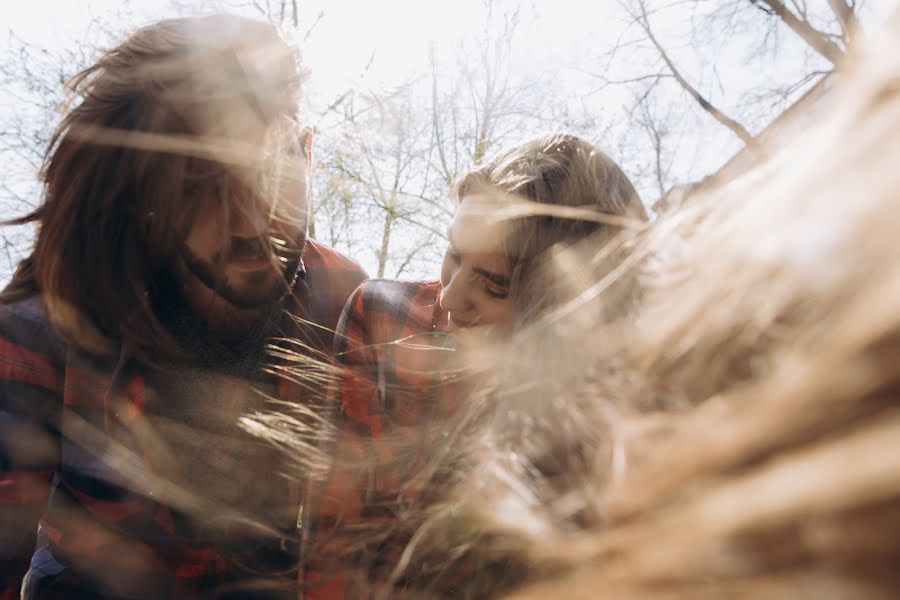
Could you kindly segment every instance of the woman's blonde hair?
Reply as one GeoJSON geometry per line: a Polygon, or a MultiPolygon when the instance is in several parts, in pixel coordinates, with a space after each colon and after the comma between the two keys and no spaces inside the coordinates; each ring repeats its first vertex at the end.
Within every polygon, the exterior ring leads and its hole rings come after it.
{"type": "Polygon", "coordinates": [[[455,185],[453,194],[459,203],[471,195],[491,196],[495,201],[498,213],[494,218],[507,220],[508,226],[504,241],[504,249],[511,275],[511,287],[520,315],[526,320],[561,301],[559,294],[549,293],[555,286],[553,273],[546,269],[548,252],[577,247],[587,240],[595,250],[621,233],[623,229],[637,226],[647,220],[647,213],[631,182],[619,166],[606,154],[594,145],[574,135],[554,132],[503,151],[491,160],[463,175],[455,185]]]}

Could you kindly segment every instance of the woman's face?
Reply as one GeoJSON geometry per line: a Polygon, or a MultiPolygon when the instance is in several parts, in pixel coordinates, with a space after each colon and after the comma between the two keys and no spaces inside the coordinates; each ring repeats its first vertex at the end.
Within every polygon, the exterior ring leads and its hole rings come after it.
{"type": "Polygon", "coordinates": [[[514,317],[514,307],[510,292],[510,276],[507,260],[503,253],[504,223],[492,222],[491,215],[496,213],[496,203],[486,196],[474,194],[462,198],[448,232],[449,244],[442,264],[441,281],[443,288],[440,299],[441,307],[449,313],[449,328],[453,330],[475,326],[491,326],[505,329],[511,325],[514,317]]]}

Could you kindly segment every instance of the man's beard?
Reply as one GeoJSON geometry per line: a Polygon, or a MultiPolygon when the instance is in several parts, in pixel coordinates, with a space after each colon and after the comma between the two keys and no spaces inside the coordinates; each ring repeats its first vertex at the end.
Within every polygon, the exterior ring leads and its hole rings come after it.
{"type": "Polygon", "coordinates": [[[241,309],[253,309],[279,303],[291,292],[298,276],[302,252],[305,245],[305,235],[296,240],[290,251],[284,251],[280,255],[266,248],[262,241],[254,239],[232,238],[230,245],[211,261],[205,261],[195,256],[186,246],[182,245],[181,254],[188,271],[206,287],[235,307],[241,309]],[[225,267],[231,261],[260,256],[272,256],[273,264],[271,268],[247,273],[242,279],[241,285],[237,286],[229,281],[225,273],[225,267]]]}

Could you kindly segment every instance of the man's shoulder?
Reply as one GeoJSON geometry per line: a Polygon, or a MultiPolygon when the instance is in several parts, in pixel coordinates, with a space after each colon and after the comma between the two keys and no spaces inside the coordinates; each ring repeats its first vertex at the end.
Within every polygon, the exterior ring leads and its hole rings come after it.
{"type": "Polygon", "coordinates": [[[14,360],[18,366],[43,364],[48,360],[54,362],[63,360],[67,345],[51,323],[46,307],[40,294],[9,303],[0,303],[0,360],[14,360]]]}
{"type": "Polygon", "coordinates": [[[53,338],[57,337],[51,324],[43,298],[39,295],[36,295],[9,303],[0,303],[0,332],[4,337],[22,339],[35,338],[53,338]]]}
{"type": "Polygon", "coordinates": [[[308,240],[305,247],[303,257],[304,267],[308,277],[313,278],[326,276],[330,278],[341,277],[345,278],[349,281],[356,280],[354,287],[369,277],[367,273],[358,262],[334,249],[312,240],[308,240]]]}
{"type": "Polygon", "coordinates": [[[48,321],[47,311],[42,294],[35,294],[25,298],[19,299],[12,302],[6,302],[0,303],[0,318],[25,319],[35,321],[48,321]]]}
{"type": "Polygon", "coordinates": [[[334,331],[344,306],[354,291],[367,277],[365,270],[355,261],[331,248],[310,240],[306,245],[303,257],[305,273],[300,287],[306,290],[307,295],[305,317],[319,326],[319,334],[308,333],[312,337],[326,335],[326,339],[321,341],[330,349],[331,341],[324,332],[334,331]]]}
{"type": "Polygon", "coordinates": [[[376,279],[370,279],[361,284],[358,289],[357,293],[365,302],[378,303],[406,303],[418,300],[434,300],[440,292],[440,281],[376,279]]]}
{"type": "Polygon", "coordinates": [[[414,320],[431,323],[437,305],[441,287],[439,281],[403,281],[384,279],[375,279],[364,282],[353,295],[354,311],[359,314],[381,317],[403,322],[414,320]]]}

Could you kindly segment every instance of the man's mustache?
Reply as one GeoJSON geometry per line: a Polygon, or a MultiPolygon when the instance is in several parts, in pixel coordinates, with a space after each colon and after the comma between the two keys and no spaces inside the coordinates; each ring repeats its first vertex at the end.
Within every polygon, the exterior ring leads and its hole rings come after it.
{"type": "Polygon", "coordinates": [[[266,240],[259,238],[252,238],[232,237],[228,246],[223,253],[221,258],[225,262],[229,262],[237,260],[250,260],[271,255],[273,251],[272,245],[266,240]]]}
{"type": "Polygon", "coordinates": [[[283,259],[294,258],[300,254],[301,249],[277,239],[232,237],[228,246],[213,261],[218,264],[241,260],[252,260],[265,257],[279,257],[283,259]]]}

